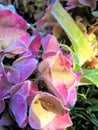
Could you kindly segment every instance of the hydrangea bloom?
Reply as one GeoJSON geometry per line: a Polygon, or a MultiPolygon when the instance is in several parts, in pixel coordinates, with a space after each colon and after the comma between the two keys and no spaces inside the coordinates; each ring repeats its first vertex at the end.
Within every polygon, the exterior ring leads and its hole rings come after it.
{"type": "Polygon", "coordinates": [[[69,116],[69,111],[71,105],[72,107],[75,103],[76,99],[76,86],[78,83],[80,79],[81,73],[75,73],[73,70],[71,65],[72,65],[60,49],[58,44],[54,36],[50,35],[47,35],[42,41],[43,48],[44,50],[43,55],[43,59],[41,63],[39,65],[38,69],[41,74],[40,76],[41,78],[46,84],[49,91],[50,92],[56,96],[51,95],[53,99],[48,100],[50,99],[48,97],[48,99],[46,98],[50,95],[42,93],[40,98],[40,94],[36,96],[34,100],[32,102],[30,110],[31,116],[29,120],[32,128],[43,129],[54,129],[54,130],[58,129],[62,129],[67,128],[67,127],[72,125],[72,123],[69,116]],[[48,115],[48,112],[52,112],[52,113],[49,117],[45,117],[49,119],[50,120],[44,121],[43,118],[44,113],[45,111],[48,115]],[[56,105],[53,104],[55,104],[54,101],[55,97],[58,101],[60,101],[61,104],[58,105],[61,106],[57,109],[56,110],[56,105]],[[62,114],[59,112],[62,112],[58,109],[63,106],[63,108],[67,111],[62,114]],[[39,111],[35,111],[35,107],[37,110],[37,105],[38,105],[40,109],[39,111]],[[57,125],[60,120],[62,122],[58,125],[57,125]],[[41,101],[41,96],[42,98],[44,94],[44,99],[43,97],[41,101]],[[34,122],[34,124],[31,123],[34,122]],[[52,47],[50,46],[53,45],[52,47]],[[51,115],[53,114],[54,116],[51,115]],[[54,115],[55,114],[57,115],[54,115]]]}
{"type": "Polygon", "coordinates": [[[75,73],[72,68],[71,63],[67,58],[62,52],[57,45],[57,42],[54,42],[55,37],[53,36],[48,35],[42,40],[43,42],[43,48],[45,43],[45,45],[47,43],[46,48],[44,48],[44,53],[43,52],[44,57],[43,61],[40,63],[39,68],[38,68],[42,75],[42,79],[44,80],[47,85],[49,90],[62,100],[64,104],[70,106],[70,105],[73,106],[76,100],[76,88],[75,88],[80,79],[81,73],[75,73]],[[52,45],[55,44],[53,47],[55,48],[53,49],[48,47],[52,44],[52,45]],[[47,37],[48,38],[50,38],[49,42],[47,42],[47,37]],[[53,52],[56,51],[56,52],[54,55],[53,52]],[[46,43],[44,42],[46,40],[46,43]],[[53,54],[52,56],[50,55],[53,54]],[[71,97],[72,95],[72,99],[71,97]]]}
{"type": "MultiPolygon", "coordinates": [[[[72,122],[69,115],[70,107],[74,105],[76,100],[76,86],[80,79],[81,73],[74,73],[72,66],[72,61],[65,55],[64,55],[59,46],[57,39],[53,35],[48,35],[41,40],[41,35],[40,33],[35,36],[31,36],[33,40],[29,39],[31,38],[27,31],[27,23],[22,17],[8,9],[1,9],[0,12],[1,21],[0,22],[0,36],[0,114],[2,115],[0,119],[0,126],[13,124],[13,118],[17,122],[18,126],[22,128],[27,126],[28,123],[33,129],[44,129],[42,130],[50,129],[55,130],[60,129],[60,130],[68,127],[72,125],[72,122]],[[38,77],[37,82],[39,82],[38,78],[45,82],[45,87],[49,89],[45,92],[40,91],[40,86],[35,84],[36,82],[31,81],[29,78],[33,72],[38,68],[38,73],[40,73],[39,77],[38,77]],[[43,49],[42,60],[38,65],[38,61],[36,58],[38,56],[38,52],[42,42],[43,49]],[[9,111],[5,107],[7,104],[9,111]],[[10,23],[10,18],[12,20],[10,23]]],[[[38,76],[36,74],[33,76],[38,76]]]]}
{"type": "Polygon", "coordinates": [[[30,110],[29,113],[30,114],[29,117],[29,121],[32,128],[37,129],[42,129],[44,130],[49,129],[54,130],[61,129],[59,130],[66,128],[64,127],[68,127],[72,125],[71,119],[70,119],[68,111],[64,106],[59,99],[51,94],[44,92],[38,92],[34,99],[33,100],[31,104],[30,110]]]}
{"type": "Polygon", "coordinates": [[[27,32],[27,23],[22,17],[8,9],[1,9],[0,12],[0,19],[1,17],[0,24],[0,34],[0,114],[3,112],[2,116],[0,120],[0,126],[5,125],[10,125],[10,123],[12,123],[11,115],[6,110],[5,105],[7,104],[10,110],[13,114],[15,118],[14,118],[20,127],[22,127],[26,126],[28,122],[27,117],[27,110],[28,106],[32,100],[34,96],[34,93],[36,93],[37,89],[32,81],[26,80],[32,73],[36,68],[37,66],[38,61],[34,58],[37,56],[38,50],[40,46],[40,41],[41,37],[39,33],[37,37],[36,35],[30,43],[30,36],[27,32]],[[38,43],[35,43],[34,40],[37,40],[35,39],[39,37],[38,43]],[[4,102],[9,99],[9,103],[4,102]]]}

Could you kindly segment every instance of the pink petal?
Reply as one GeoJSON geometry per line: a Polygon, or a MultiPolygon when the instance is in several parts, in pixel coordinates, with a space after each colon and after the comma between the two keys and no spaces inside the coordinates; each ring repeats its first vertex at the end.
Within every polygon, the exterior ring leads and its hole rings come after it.
{"type": "Polygon", "coordinates": [[[70,106],[74,106],[77,99],[77,92],[76,88],[74,88],[68,92],[68,105],[70,106]]]}
{"type": "Polygon", "coordinates": [[[51,81],[50,81],[44,77],[43,76],[45,83],[48,85],[46,86],[49,90],[50,91],[57,97],[59,98],[64,105],[68,108],[69,108],[68,101],[68,90],[66,89],[64,84],[60,86],[57,87],[53,85],[51,81]]]}
{"type": "Polygon", "coordinates": [[[38,53],[39,49],[41,45],[41,34],[38,34],[38,36],[37,34],[31,42],[29,47],[32,52],[32,54],[36,56],[38,53]]]}
{"type": "Polygon", "coordinates": [[[38,87],[33,81],[29,81],[31,82],[30,86],[29,95],[27,98],[27,102],[30,107],[31,103],[35,96],[38,91],[38,87]]]}
{"type": "MultiPolygon", "coordinates": [[[[48,34],[47,36],[43,38],[41,42],[42,42],[42,47],[43,45],[44,52],[48,52],[49,54],[49,50],[51,52],[58,52],[60,49],[57,39],[52,35],[50,35],[48,34]]],[[[44,55],[44,54],[43,53],[43,55],[44,55]]],[[[45,56],[45,58],[46,58],[46,57],[45,56]]]]}
{"type": "Polygon", "coordinates": [[[63,130],[68,127],[72,126],[73,124],[70,118],[69,113],[68,112],[65,116],[61,116],[57,115],[55,118],[55,119],[52,120],[46,127],[41,130],[44,130],[48,129],[51,130],[63,130]]]}
{"type": "Polygon", "coordinates": [[[21,40],[25,43],[23,44],[26,44],[28,47],[30,43],[30,37],[28,33],[23,30],[22,30],[18,28],[14,28],[8,27],[6,28],[2,26],[0,26],[0,32],[3,32],[1,33],[0,34],[0,38],[3,39],[0,43],[0,48],[2,49],[6,49],[6,47],[9,47],[7,46],[13,42],[18,41],[16,40],[21,40]]]}
{"type": "Polygon", "coordinates": [[[6,27],[16,27],[22,29],[26,31],[27,29],[27,23],[22,17],[15,13],[10,10],[5,9],[7,10],[5,10],[1,9],[3,10],[0,10],[0,25],[6,27]]]}
{"type": "Polygon", "coordinates": [[[59,99],[52,95],[48,93],[43,92],[39,92],[35,97],[32,102],[30,107],[29,116],[29,122],[31,127],[35,129],[40,129],[44,127],[50,123],[56,116],[57,115],[61,115],[63,117],[67,112],[68,111],[63,105],[60,101],[59,99]]]}
{"type": "Polygon", "coordinates": [[[17,94],[13,95],[10,101],[10,108],[14,116],[16,121],[20,127],[25,127],[27,118],[27,103],[23,95],[19,93],[15,93],[17,94]]]}

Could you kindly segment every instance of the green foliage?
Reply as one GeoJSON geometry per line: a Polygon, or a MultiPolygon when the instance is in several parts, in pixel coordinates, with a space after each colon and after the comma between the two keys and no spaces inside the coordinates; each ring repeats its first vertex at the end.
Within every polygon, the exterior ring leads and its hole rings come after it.
{"type": "Polygon", "coordinates": [[[64,30],[69,38],[74,48],[74,50],[79,58],[79,62],[80,66],[84,64],[84,62],[88,60],[88,59],[92,57],[93,53],[93,51],[91,47],[90,48],[90,43],[88,41],[85,36],[76,24],[74,20],[72,18],[68,13],[69,12],[65,11],[59,2],[56,2],[54,5],[54,6],[51,12],[52,14],[64,30]]]}
{"type": "Polygon", "coordinates": [[[85,78],[89,80],[94,84],[97,86],[98,86],[98,69],[90,69],[92,70],[88,70],[85,72],[84,73],[82,76],[82,79],[85,78]]]}
{"type": "Polygon", "coordinates": [[[71,113],[72,119],[74,124],[72,128],[73,128],[72,130],[98,130],[98,96],[97,98],[98,92],[98,88],[97,90],[96,86],[88,85],[90,86],[82,86],[78,87],[77,91],[78,91],[77,101],[75,107],[72,108],[71,113]]]}

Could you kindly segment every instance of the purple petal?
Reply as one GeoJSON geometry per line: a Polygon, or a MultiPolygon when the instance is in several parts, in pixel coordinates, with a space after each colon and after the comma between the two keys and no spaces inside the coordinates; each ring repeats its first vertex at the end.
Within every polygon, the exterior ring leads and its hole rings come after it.
{"type": "Polygon", "coordinates": [[[38,64],[37,60],[36,60],[32,58],[22,58],[24,57],[17,59],[13,64],[12,69],[11,67],[7,74],[8,78],[10,81],[10,82],[14,84],[19,82],[23,81],[29,77],[36,68],[37,66],[37,62],[38,64]],[[31,69],[28,69],[29,68],[31,69]]]}
{"type": "Polygon", "coordinates": [[[4,111],[5,107],[5,103],[3,99],[1,100],[0,98],[0,114],[4,111]]]}
{"type": "Polygon", "coordinates": [[[8,82],[7,78],[6,78],[4,73],[3,70],[0,70],[0,99],[4,98],[2,99],[9,98],[9,91],[12,85],[8,82]]]}
{"type": "Polygon", "coordinates": [[[20,83],[16,83],[18,84],[12,86],[10,90],[10,92],[11,96],[18,92],[19,94],[20,92],[22,96],[23,95],[25,99],[29,96],[30,89],[32,82],[28,80],[24,81],[20,83]]]}
{"type": "Polygon", "coordinates": [[[10,117],[12,116],[10,116],[8,111],[4,111],[4,113],[3,113],[1,118],[0,119],[0,126],[8,126],[12,124],[13,122],[12,118],[10,117]]]}
{"type": "Polygon", "coordinates": [[[9,45],[5,50],[5,52],[7,52],[8,54],[8,52],[12,54],[18,55],[16,54],[21,54],[27,51],[27,47],[23,41],[19,40],[18,40],[14,42],[9,45]]]}
{"type": "Polygon", "coordinates": [[[10,101],[10,108],[14,116],[16,121],[20,127],[25,127],[25,126],[27,122],[26,123],[27,117],[27,103],[24,97],[24,96],[19,93],[15,93],[17,94],[13,95],[10,101]]]}
{"type": "Polygon", "coordinates": [[[15,70],[17,69],[11,68],[10,68],[6,75],[9,82],[13,84],[19,83],[20,81],[20,75],[19,71],[15,70]]]}
{"type": "Polygon", "coordinates": [[[92,7],[90,8],[93,10],[97,9],[96,8],[96,0],[79,0],[80,3],[86,6],[92,7]]]}
{"type": "Polygon", "coordinates": [[[24,96],[25,100],[29,95],[31,83],[31,81],[27,80],[28,81],[24,81],[22,86],[21,87],[18,92],[22,94],[24,96]]]}
{"type": "Polygon", "coordinates": [[[32,72],[36,69],[38,61],[36,59],[30,58],[19,58],[21,59],[17,59],[13,64],[13,67],[16,69],[18,69],[16,70],[20,72],[21,81],[24,80],[30,76],[32,72]],[[30,69],[29,70],[29,68],[30,68],[30,69]]]}
{"type": "Polygon", "coordinates": [[[18,90],[19,92],[19,90],[23,84],[25,82],[22,82],[18,83],[14,85],[10,88],[10,93],[12,97],[18,90]]]}

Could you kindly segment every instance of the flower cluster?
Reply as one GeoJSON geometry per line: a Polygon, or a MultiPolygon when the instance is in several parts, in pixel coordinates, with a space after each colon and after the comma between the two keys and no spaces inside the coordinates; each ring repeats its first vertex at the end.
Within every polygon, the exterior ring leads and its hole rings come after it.
{"type": "Polygon", "coordinates": [[[34,35],[30,36],[26,29],[28,29],[27,22],[20,16],[16,13],[8,9],[1,9],[0,12],[0,118],[0,126],[7,126],[11,124],[15,121],[17,122],[18,126],[22,128],[27,126],[28,123],[33,129],[39,129],[60,130],[68,127],[72,125],[72,122],[69,115],[70,107],[75,105],[76,99],[76,85],[80,82],[81,72],[76,73],[73,71],[72,64],[73,60],[71,55],[65,54],[61,49],[57,40],[54,36],[49,34],[42,38],[40,33],[34,36],[34,35]],[[41,61],[39,58],[38,54],[41,43],[43,50],[41,61]],[[40,90],[41,85],[42,88],[44,85],[47,90],[40,90]],[[39,87],[39,81],[43,81],[42,83],[39,87]],[[34,80],[32,75],[35,75],[34,80]],[[35,72],[36,69],[37,75],[35,72]]]}

